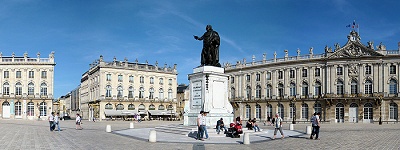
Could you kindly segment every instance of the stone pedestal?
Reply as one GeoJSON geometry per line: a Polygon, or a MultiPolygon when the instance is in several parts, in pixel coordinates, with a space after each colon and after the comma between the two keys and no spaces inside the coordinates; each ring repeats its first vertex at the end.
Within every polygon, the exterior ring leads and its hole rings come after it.
{"type": "Polygon", "coordinates": [[[233,121],[233,108],[228,99],[229,90],[228,89],[228,75],[224,74],[224,68],[212,66],[202,66],[194,69],[193,74],[189,74],[188,76],[190,83],[189,87],[190,89],[190,98],[188,102],[185,106],[184,121],[184,125],[197,125],[197,117],[200,111],[210,112],[207,115],[206,125],[211,127],[215,126],[217,121],[222,117],[224,122],[227,125],[233,121]]]}

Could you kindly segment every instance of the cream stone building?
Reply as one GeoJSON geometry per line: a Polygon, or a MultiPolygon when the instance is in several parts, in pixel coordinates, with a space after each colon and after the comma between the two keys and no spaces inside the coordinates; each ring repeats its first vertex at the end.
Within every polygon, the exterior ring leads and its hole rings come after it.
{"type": "Polygon", "coordinates": [[[47,117],[52,111],[53,90],[54,84],[54,68],[56,64],[54,60],[54,52],[50,53],[48,58],[41,58],[39,53],[33,58],[29,57],[28,53],[24,53],[22,57],[15,56],[13,52],[11,56],[4,56],[0,52],[0,81],[2,90],[0,92],[0,103],[3,107],[0,107],[0,118],[7,119],[27,119],[32,120],[43,119],[47,119],[47,117]]]}
{"type": "Polygon", "coordinates": [[[109,62],[104,61],[102,55],[100,58],[90,65],[90,69],[82,75],[80,89],[79,88],[80,100],[80,111],[82,112],[83,118],[91,120],[95,118],[101,120],[115,118],[131,118],[135,115],[140,115],[144,118],[149,119],[161,119],[175,118],[176,110],[177,71],[175,65],[171,68],[166,65],[159,67],[157,61],[154,66],[147,63],[140,63],[136,60],[135,62],[129,62],[126,58],[122,61],[119,61],[114,57],[113,61],[109,62]]]}
{"type": "Polygon", "coordinates": [[[395,50],[386,50],[386,46],[381,43],[375,48],[373,42],[369,42],[365,45],[361,42],[359,34],[355,31],[351,31],[347,37],[348,41],[342,46],[336,43],[333,49],[329,47],[325,47],[325,53],[321,54],[313,54],[313,48],[309,49],[308,54],[304,55],[300,55],[300,50],[297,50],[297,56],[288,56],[288,52],[286,49],[284,58],[277,58],[275,51],[273,59],[267,59],[264,53],[262,60],[256,61],[254,56],[252,62],[239,61],[235,64],[225,64],[225,73],[230,75],[230,100],[234,106],[235,116],[239,116],[244,120],[251,118],[256,118],[259,120],[266,120],[268,115],[272,116],[278,112],[285,121],[308,122],[314,112],[322,112],[321,117],[322,121],[333,122],[361,122],[368,123],[377,122],[381,119],[384,122],[391,122],[398,121],[398,116],[399,112],[398,107],[400,103],[399,97],[400,59],[399,49],[395,50]]]}

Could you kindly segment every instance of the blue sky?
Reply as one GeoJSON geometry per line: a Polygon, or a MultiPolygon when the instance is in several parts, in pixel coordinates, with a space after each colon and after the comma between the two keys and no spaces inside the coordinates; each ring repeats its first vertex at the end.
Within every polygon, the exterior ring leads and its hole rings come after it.
{"type": "Polygon", "coordinates": [[[278,0],[201,0],[194,1],[180,0],[170,0],[93,1],[63,0],[52,1],[48,0],[10,0],[0,2],[0,51],[5,56],[11,56],[12,52],[21,57],[27,51],[30,57],[36,57],[36,53],[40,52],[42,57],[47,57],[51,51],[55,51],[55,60],[57,64],[55,68],[54,94],[55,98],[64,95],[79,85],[82,74],[89,69],[89,64],[103,54],[105,61],[112,61],[114,56],[119,60],[126,58],[132,62],[137,59],[142,63],[146,61],[153,65],[157,60],[161,66],[165,63],[169,66],[176,64],[179,72],[178,83],[188,83],[187,76],[196,67],[200,65],[200,54],[203,42],[194,40],[193,35],[202,35],[208,23],[221,35],[220,63],[233,63],[244,58],[250,61],[253,54],[257,60],[261,60],[263,52],[267,54],[267,59],[273,58],[273,53],[277,50],[278,57],[282,57],[285,49],[289,50],[289,55],[296,55],[296,49],[300,49],[302,55],[307,54],[310,47],[314,47],[314,54],[323,53],[324,45],[332,46],[336,43],[345,44],[350,28],[344,27],[355,20],[360,26],[359,30],[362,42],[373,41],[376,47],[381,41],[391,50],[398,50],[397,44],[400,40],[400,24],[399,11],[400,1],[392,0],[377,1],[373,0],[306,0],[302,1],[278,0]]]}

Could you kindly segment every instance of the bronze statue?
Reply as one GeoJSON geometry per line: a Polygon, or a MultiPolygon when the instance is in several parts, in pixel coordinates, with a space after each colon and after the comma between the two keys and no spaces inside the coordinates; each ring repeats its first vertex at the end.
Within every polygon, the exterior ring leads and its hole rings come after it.
{"type": "Polygon", "coordinates": [[[212,66],[221,67],[221,65],[219,62],[219,54],[220,38],[217,32],[213,30],[211,25],[207,25],[206,27],[206,31],[202,37],[195,36],[193,37],[197,40],[203,40],[203,47],[201,55],[201,66],[212,66]]]}

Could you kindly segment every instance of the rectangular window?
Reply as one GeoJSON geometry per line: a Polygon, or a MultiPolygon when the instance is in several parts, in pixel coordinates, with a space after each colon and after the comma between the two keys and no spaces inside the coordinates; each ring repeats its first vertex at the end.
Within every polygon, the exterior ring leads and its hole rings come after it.
{"type": "Polygon", "coordinates": [[[307,77],[307,69],[302,69],[302,77],[307,77]]]}
{"type": "Polygon", "coordinates": [[[235,78],[233,77],[231,77],[231,84],[234,84],[235,82],[235,78]]]}
{"type": "Polygon", "coordinates": [[[278,79],[283,79],[283,71],[279,71],[278,74],[278,79]]]}
{"type": "Polygon", "coordinates": [[[163,78],[160,78],[159,80],[159,84],[162,85],[163,85],[163,78]]]}
{"type": "Polygon", "coordinates": [[[390,68],[390,74],[396,74],[396,66],[395,65],[391,65],[390,68]]]}
{"type": "Polygon", "coordinates": [[[106,77],[106,81],[111,81],[111,74],[107,74],[106,77]]]}
{"type": "Polygon", "coordinates": [[[246,81],[249,82],[250,82],[251,78],[251,76],[250,75],[246,75],[246,81]]]}
{"type": "Polygon", "coordinates": [[[21,78],[21,71],[16,71],[16,78],[21,78]]]}
{"type": "Polygon", "coordinates": [[[260,77],[261,79],[260,75],[261,74],[256,74],[256,81],[260,81],[260,77]]]}
{"type": "Polygon", "coordinates": [[[289,76],[291,77],[289,78],[295,78],[295,70],[290,70],[289,76]]]}
{"type": "Polygon", "coordinates": [[[337,75],[343,75],[343,68],[341,67],[337,67],[337,75]]]}
{"type": "Polygon", "coordinates": [[[129,76],[129,82],[132,83],[134,82],[134,76],[129,76]]]}
{"type": "Polygon", "coordinates": [[[34,78],[34,71],[29,71],[29,78],[34,78]]]}
{"type": "Polygon", "coordinates": [[[169,85],[172,85],[172,79],[169,79],[169,85]]]}
{"type": "Polygon", "coordinates": [[[320,68],[315,68],[315,77],[319,77],[320,75],[320,68]]]}
{"type": "Polygon", "coordinates": [[[47,78],[47,71],[42,71],[41,74],[41,78],[47,78]]]}
{"type": "Polygon", "coordinates": [[[123,75],[118,75],[118,82],[123,82],[123,75]]]}
{"type": "Polygon", "coordinates": [[[266,78],[268,79],[266,80],[271,80],[271,72],[268,72],[266,78]]]}
{"type": "Polygon", "coordinates": [[[371,66],[367,65],[366,67],[365,65],[365,74],[370,75],[372,71],[371,70],[371,66]]]}
{"type": "Polygon", "coordinates": [[[4,78],[9,78],[9,71],[4,71],[4,78]]]}

